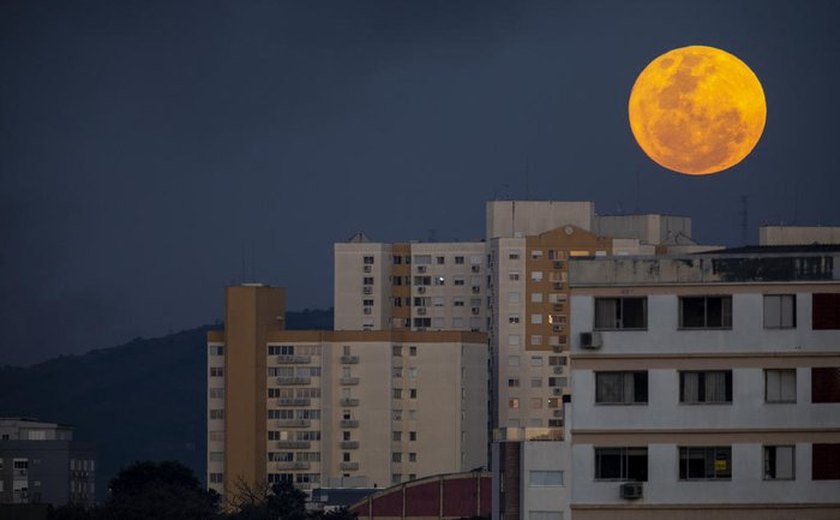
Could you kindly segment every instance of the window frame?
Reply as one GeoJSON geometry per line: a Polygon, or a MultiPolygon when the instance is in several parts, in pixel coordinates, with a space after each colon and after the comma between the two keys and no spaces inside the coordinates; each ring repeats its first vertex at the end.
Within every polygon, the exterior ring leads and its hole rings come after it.
{"type": "Polygon", "coordinates": [[[626,297],[620,296],[615,297],[595,297],[593,304],[593,330],[602,331],[644,331],[648,329],[648,300],[647,296],[630,296],[626,297]],[[624,326],[624,317],[626,314],[625,307],[625,303],[631,300],[642,302],[642,326],[624,326]],[[616,301],[614,324],[612,327],[603,325],[598,323],[598,302],[601,302],[611,300],[616,301]]]}
{"type": "Polygon", "coordinates": [[[762,477],[764,481],[792,481],[796,480],[796,449],[795,445],[791,444],[789,445],[764,445],[762,448],[762,477]],[[788,477],[778,477],[769,475],[768,466],[769,459],[768,456],[770,449],[774,450],[773,453],[774,465],[773,472],[778,473],[776,466],[779,458],[777,452],[779,448],[790,449],[790,471],[791,475],[788,477]]]}
{"type": "MultiPolygon", "coordinates": [[[[622,447],[604,446],[602,447],[594,447],[594,465],[593,480],[597,482],[647,482],[649,478],[650,460],[648,446],[636,446],[622,447]],[[603,477],[604,470],[602,462],[608,454],[604,452],[614,452],[618,451],[617,455],[620,459],[618,477],[603,477]],[[642,478],[631,477],[631,472],[629,471],[631,456],[640,458],[640,454],[632,454],[631,451],[640,451],[644,450],[645,463],[644,470],[642,474],[642,478]]],[[[616,456],[614,453],[609,455],[616,456]]]]}
{"type": "Polygon", "coordinates": [[[734,378],[732,370],[679,370],[678,373],[679,397],[679,405],[732,405],[734,389],[734,378]],[[724,400],[720,401],[709,401],[705,400],[707,396],[707,387],[706,389],[708,375],[712,373],[724,373],[724,400]],[[699,374],[704,377],[698,379],[698,401],[686,401],[685,392],[685,376],[689,374],[699,374]]]}
{"type": "Polygon", "coordinates": [[[790,369],[774,368],[772,369],[764,369],[764,402],[767,404],[795,404],[797,401],[797,370],[794,368],[790,369]],[[793,373],[793,399],[783,399],[781,390],[784,380],[780,374],[779,379],[779,392],[780,397],[777,399],[771,399],[769,390],[770,384],[770,375],[778,373],[790,373],[793,373]]]}
{"type": "Polygon", "coordinates": [[[732,325],[734,320],[733,299],[732,294],[711,294],[709,295],[679,296],[678,301],[678,330],[732,330],[732,325]],[[689,326],[685,325],[685,302],[693,299],[703,299],[703,320],[704,324],[701,326],[689,326]],[[721,301],[721,326],[709,326],[709,300],[719,298],[721,301]],[[727,304],[724,302],[728,302],[728,314],[727,311],[727,304]]]}
{"type": "Polygon", "coordinates": [[[796,294],[764,294],[762,300],[763,324],[763,328],[767,330],[784,330],[797,328],[797,315],[796,294]],[[778,316],[776,316],[779,324],[768,324],[768,302],[774,299],[778,299],[778,316]],[[791,324],[787,325],[784,324],[784,308],[783,301],[789,298],[791,302],[790,308],[792,314],[790,318],[791,324]]]}
{"type": "Polygon", "coordinates": [[[632,405],[645,406],[649,404],[649,376],[648,371],[598,371],[594,372],[595,378],[595,404],[609,406],[628,406],[632,405]],[[622,400],[618,401],[613,401],[599,400],[599,379],[608,376],[620,376],[622,377],[621,388],[622,396],[622,400]],[[633,400],[627,400],[624,394],[628,387],[626,380],[627,377],[632,377],[633,400]],[[642,384],[644,388],[644,400],[636,400],[636,394],[642,384]],[[643,376],[643,382],[636,378],[643,376]]]}
{"type": "Polygon", "coordinates": [[[731,446],[678,446],[678,482],[703,481],[732,481],[732,447],[731,446]],[[692,450],[704,450],[704,475],[708,475],[705,470],[709,469],[708,456],[711,452],[712,459],[713,476],[695,477],[690,476],[690,471],[689,462],[691,459],[690,455],[692,450]],[[721,472],[721,476],[718,476],[718,470],[716,466],[717,457],[719,452],[728,454],[727,460],[727,468],[726,472],[721,472]],[[686,465],[683,467],[684,459],[686,465]]]}

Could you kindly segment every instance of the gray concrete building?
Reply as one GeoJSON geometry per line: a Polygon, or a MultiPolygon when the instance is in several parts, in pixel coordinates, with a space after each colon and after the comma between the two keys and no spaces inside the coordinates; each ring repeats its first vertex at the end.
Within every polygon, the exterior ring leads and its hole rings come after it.
{"type": "Polygon", "coordinates": [[[57,506],[74,503],[86,506],[93,504],[95,495],[95,449],[92,443],[81,442],[73,440],[73,427],[26,418],[0,418],[0,504],[48,503],[57,506]]]}

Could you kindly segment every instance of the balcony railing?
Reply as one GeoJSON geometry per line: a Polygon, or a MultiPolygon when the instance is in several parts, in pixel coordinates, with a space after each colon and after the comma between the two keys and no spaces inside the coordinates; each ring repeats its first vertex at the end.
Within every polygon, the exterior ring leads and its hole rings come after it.
{"type": "Polygon", "coordinates": [[[341,363],[344,364],[358,364],[359,362],[359,356],[355,355],[343,355],[341,358],[341,363]]]}
{"type": "Polygon", "coordinates": [[[359,441],[342,441],[340,444],[340,448],[343,449],[358,449],[359,445],[359,441]]]}
{"type": "Polygon", "coordinates": [[[340,399],[340,406],[345,407],[354,407],[359,406],[360,402],[358,398],[352,398],[346,397],[340,399]]]}
{"type": "Polygon", "coordinates": [[[287,440],[277,441],[277,445],[276,445],[278,449],[308,449],[311,445],[311,441],[287,440]]]}
{"type": "Polygon", "coordinates": [[[358,420],[350,419],[344,419],[340,421],[340,427],[343,428],[356,428],[360,425],[358,420]]]}
{"type": "Polygon", "coordinates": [[[340,464],[340,469],[344,471],[351,471],[358,470],[359,468],[359,463],[357,462],[343,462],[341,463],[340,464]]]}
{"type": "Polygon", "coordinates": [[[289,377],[277,377],[277,384],[281,386],[303,386],[311,384],[311,377],[294,376],[289,377]]]}
{"type": "Polygon", "coordinates": [[[301,407],[310,406],[311,402],[311,398],[279,398],[277,404],[281,407],[301,407]]]}
{"type": "Polygon", "coordinates": [[[343,385],[347,386],[358,385],[359,383],[359,378],[357,377],[343,377],[341,378],[340,379],[340,384],[343,385]]]}
{"type": "Polygon", "coordinates": [[[311,426],[311,420],[307,419],[278,419],[277,422],[277,426],[281,428],[303,428],[311,426]]]}
{"type": "Polygon", "coordinates": [[[276,470],[305,470],[309,469],[311,465],[309,462],[289,461],[283,461],[279,462],[276,462],[276,470]]]}
{"type": "Polygon", "coordinates": [[[278,355],[276,360],[278,364],[307,364],[311,363],[311,356],[301,355],[278,355]]]}

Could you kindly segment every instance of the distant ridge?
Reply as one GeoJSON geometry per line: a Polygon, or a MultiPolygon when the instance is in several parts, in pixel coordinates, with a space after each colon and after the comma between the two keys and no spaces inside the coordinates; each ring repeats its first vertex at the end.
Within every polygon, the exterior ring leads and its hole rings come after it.
{"type": "MultiPolygon", "coordinates": [[[[99,501],[105,497],[109,480],[124,466],[139,460],[177,460],[192,468],[200,480],[205,478],[206,422],[205,372],[206,368],[206,332],[224,325],[207,325],[153,339],[137,338],[120,346],[95,350],[79,356],[63,356],[28,367],[0,366],[0,416],[25,416],[77,426],[76,439],[95,441],[97,446],[96,490],[99,501]]],[[[332,329],[333,310],[306,309],[298,312],[292,311],[286,313],[286,327],[293,330],[332,329]]]]}

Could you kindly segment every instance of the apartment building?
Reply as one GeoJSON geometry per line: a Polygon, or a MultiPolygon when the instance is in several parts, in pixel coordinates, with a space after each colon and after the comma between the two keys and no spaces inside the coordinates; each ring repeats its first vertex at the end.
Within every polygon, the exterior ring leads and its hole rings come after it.
{"type": "MultiPolygon", "coordinates": [[[[284,330],[284,289],[254,285],[227,288],[225,330],[208,333],[208,485],[232,501],[242,483],[291,481],[304,491],[320,486],[381,487],[442,473],[462,472],[486,465],[487,421],[486,334],[472,331],[388,330],[298,331],[284,330]]],[[[383,264],[387,256],[383,254],[359,266],[383,264]]]]}
{"type": "Polygon", "coordinates": [[[569,508],[572,519],[806,519],[840,518],[840,259],[840,248],[768,248],[754,247],[680,257],[574,258],[569,261],[572,388],[570,413],[571,455],[565,470],[571,494],[569,508]]]}
{"type": "Polygon", "coordinates": [[[484,242],[417,242],[390,244],[372,242],[361,232],[346,242],[334,244],[335,279],[334,292],[335,315],[334,330],[442,330],[485,331],[487,324],[486,299],[486,250],[484,242]]]}
{"type": "Polygon", "coordinates": [[[87,506],[93,505],[95,498],[95,450],[92,444],[73,440],[73,427],[26,418],[0,418],[0,504],[20,504],[41,503],[59,506],[71,503],[87,506]]]}

